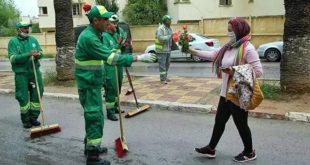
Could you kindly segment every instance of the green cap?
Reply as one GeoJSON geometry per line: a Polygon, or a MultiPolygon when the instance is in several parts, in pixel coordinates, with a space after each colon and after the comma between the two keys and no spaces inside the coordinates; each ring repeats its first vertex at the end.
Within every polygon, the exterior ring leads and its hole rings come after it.
{"type": "Polygon", "coordinates": [[[164,15],[162,18],[163,23],[164,22],[168,20],[169,20],[173,19],[168,15],[164,15]]]}
{"type": "Polygon", "coordinates": [[[21,21],[21,22],[16,23],[16,28],[30,27],[33,25],[30,23],[21,21]]]}
{"type": "Polygon", "coordinates": [[[108,19],[115,13],[107,11],[105,7],[100,5],[98,5],[93,7],[92,7],[90,11],[86,14],[89,19],[98,18],[104,18],[108,19]]]}

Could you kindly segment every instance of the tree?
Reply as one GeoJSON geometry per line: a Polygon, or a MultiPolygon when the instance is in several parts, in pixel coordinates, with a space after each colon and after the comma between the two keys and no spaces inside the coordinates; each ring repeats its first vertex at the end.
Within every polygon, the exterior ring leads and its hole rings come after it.
{"type": "Polygon", "coordinates": [[[161,22],[161,17],[167,13],[167,1],[165,0],[129,0],[123,11],[123,14],[127,23],[134,25],[140,25],[157,24],[161,22]]]}
{"type": "Polygon", "coordinates": [[[56,32],[55,36],[56,40],[56,46],[57,52],[55,62],[56,60],[56,63],[57,79],[63,81],[70,80],[74,79],[73,71],[74,65],[74,59],[73,61],[74,55],[75,46],[74,43],[74,32],[73,28],[72,9],[72,4],[71,0],[54,0],[55,17],[56,25],[56,32]]]}
{"type": "Polygon", "coordinates": [[[31,32],[34,33],[40,33],[41,32],[39,26],[39,24],[38,23],[34,23],[33,25],[32,23],[31,32]]]}
{"type": "Polygon", "coordinates": [[[19,21],[20,11],[16,9],[15,5],[13,1],[14,0],[0,0],[0,36],[11,36],[16,34],[16,30],[15,23],[19,21]]]}
{"type": "Polygon", "coordinates": [[[284,34],[283,38],[284,44],[284,51],[281,62],[280,66],[281,74],[280,79],[281,87],[282,91],[292,93],[310,93],[310,20],[310,0],[284,0],[285,10],[285,15],[284,34]]]}
{"type": "Polygon", "coordinates": [[[118,12],[119,8],[116,2],[114,1],[116,0],[97,0],[97,4],[104,6],[105,6],[108,11],[116,13],[118,12]]]}

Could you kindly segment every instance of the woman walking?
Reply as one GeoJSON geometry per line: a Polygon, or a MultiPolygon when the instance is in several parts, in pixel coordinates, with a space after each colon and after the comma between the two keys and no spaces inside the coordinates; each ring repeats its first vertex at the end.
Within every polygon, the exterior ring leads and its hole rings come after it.
{"type": "Polygon", "coordinates": [[[232,159],[235,161],[240,162],[244,162],[256,159],[256,154],[252,144],[252,137],[250,129],[248,125],[248,112],[226,99],[227,86],[229,78],[233,76],[234,72],[232,66],[247,64],[251,64],[251,65],[257,78],[262,75],[262,66],[258,55],[254,47],[250,42],[250,28],[247,22],[240,18],[233,18],[228,23],[228,36],[231,40],[221,48],[216,51],[201,51],[189,49],[190,54],[212,61],[213,61],[213,68],[219,78],[222,78],[222,84],[220,96],[212,136],[208,145],[200,148],[195,148],[195,151],[199,153],[204,154],[211,158],[216,158],[215,149],[224,131],[226,123],[231,115],[241,137],[245,149],[239,154],[232,159]]]}

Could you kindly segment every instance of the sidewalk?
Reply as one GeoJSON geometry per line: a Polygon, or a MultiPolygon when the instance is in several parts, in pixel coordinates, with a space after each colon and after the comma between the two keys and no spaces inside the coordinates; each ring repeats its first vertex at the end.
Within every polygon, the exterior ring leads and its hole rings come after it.
{"type": "MultiPolygon", "coordinates": [[[[158,76],[150,76],[146,77],[135,77],[133,82],[139,102],[150,104],[155,108],[160,109],[191,112],[214,113],[216,112],[216,107],[218,102],[221,83],[221,80],[213,78],[200,78],[178,77],[171,77],[171,81],[169,84],[165,85],[160,84],[158,76]]],[[[260,118],[303,121],[304,122],[310,122],[310,108],[307,108],[307,102],[302,100],[297,102],[291,101],[292,102],[282,101],[274,101],[265,99],[261,105],[255,110],[250,112],[250,116],[260,118]]],[[[67,98],[78,99],[76,87],[46,86],[44,96],[48,97],[67,98]]],[[[0,72],[0,93],[12,93],[14,88],[14,75],[10,72],[0,72]]],[[[126,96],[124,95],[129,87],[128,82],[124,82],[122,89],[121,100],[122,105],[128,105],[135,106],[134,101],[133,94],[126,96]]]]}

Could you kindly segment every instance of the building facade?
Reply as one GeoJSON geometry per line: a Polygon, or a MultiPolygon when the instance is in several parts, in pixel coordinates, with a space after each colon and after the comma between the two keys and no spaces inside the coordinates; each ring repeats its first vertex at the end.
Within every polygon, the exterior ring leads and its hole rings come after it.
{"type": "Polygon", "coordinates": [[[277,16],[285,14],[284,4],[284,0],[167,0],[168,8],[168,14],[174,18],[172,23],[194,21],[198,21],[203,19],[214,18],[228,18],[233,17],[266,16],[277,16]]]}

